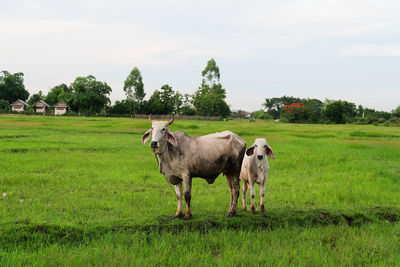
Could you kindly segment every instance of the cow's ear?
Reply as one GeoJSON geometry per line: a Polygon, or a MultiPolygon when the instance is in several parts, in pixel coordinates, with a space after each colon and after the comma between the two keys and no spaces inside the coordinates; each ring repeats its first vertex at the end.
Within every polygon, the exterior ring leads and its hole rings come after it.
{"type": "Polygon", "coordinates": [[[170,130],[167,130],[166,137],[167,137],[167,141],[170,142],[175,148],[177,145],[177,141],[176,139],[170,130]]]}
{"type": "Polygon", "coordinates": [[[148,130],[142,137],[142,144],[145,144],[148,140],[150,136],[151,132],[152,134],[152,129],[148,130]]]}
{"type": "Polygon", "coordinates": [[[275,156],[270,146],[268,144],[266,148],[266,153],[269,158],[274,159],[275,159],[275,156]]]}
{"type": "Polygon", "coordinates": [[[254,145],[250,147],[246,150],[246,155],[249,156],[253,155],[255,147],[254,145]]]}

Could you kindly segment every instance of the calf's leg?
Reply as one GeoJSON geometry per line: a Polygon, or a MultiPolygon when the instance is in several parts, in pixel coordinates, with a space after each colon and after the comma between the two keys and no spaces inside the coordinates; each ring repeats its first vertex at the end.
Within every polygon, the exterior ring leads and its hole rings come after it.
{"type": "Polygon", "coordinates": [[[265,187],[265,182],[261,185],[260,186],[260,211],[263,212],[265,211],[264,204],[265,187]]]}
{"type": "Polygon", "coordinates": [[[242,205],[243,211],[246,211],[247,210],[246,203],[247,191],[248,185],[246,181],[243,182],[242,197],[242,205]]]}
{"type": "Polygon", "coordinates": [[[255,213],[255,196],[254,181],[251,179],[249,179],[250,190],[251,202],[251,212],[254,213],[255,213]]]}

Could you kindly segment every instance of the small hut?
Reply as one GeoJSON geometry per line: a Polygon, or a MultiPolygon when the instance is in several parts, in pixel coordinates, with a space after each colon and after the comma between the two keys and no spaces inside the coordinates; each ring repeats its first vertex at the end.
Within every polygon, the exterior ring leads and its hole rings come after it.
{"type": "Polygon", "coordinates": [[[45,114],[47,110],[47,109],[51,106],[42,100],[40,100],[35,103],[36,111],[36,113],[41,113],[45,114]]]}
{"type": "Polygon", "coordinates": [[[68,106],[65,102],[61,101],[60,101],[54,105],[55,113],[55,115],[62,115],[66,113],[67,111],[68,106]]]}
{"type": "Polygon", "coordinates": [[[25,102],[23,100],[19,100],[19,99],[17,100],[11,104],[12,110],[12,111],[21,112],[25,111],[27,109],[25,108],[31,105],[29,105],[25,102]]]}

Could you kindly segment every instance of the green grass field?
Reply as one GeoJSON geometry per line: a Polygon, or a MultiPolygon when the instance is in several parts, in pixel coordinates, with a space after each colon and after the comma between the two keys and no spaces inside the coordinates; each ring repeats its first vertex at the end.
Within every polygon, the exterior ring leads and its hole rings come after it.
{"type": "MultiPolygon", "coordinates": [[[[271,168],[266,188],[266,212],[253,215],[239,210],[235,218],[225,218],[229,203],[229,189],[222,175],[211,186],[203,179],[194,178],[192,190],[192,220],[172,219],[177,203],[175,195],[158,170],[154,156],[147,145],[141,145],[141,135],[151,127],[149,121],[121,118],[94,118],[23,116],[10,116],[2,115],[0,122],[0,266],[131,266],[219,265],[224,266],[257,265],[285,266],[292,265],[314,266],[363,265],[400,266],[400,127],[286,124],[260,121],[255,122],[243,121],[175,121],[170,130],[185,130],[188,134],[196,136],[226,130],[230,130],[240,135],[250,145],[256,137],[266,137],[276,156],[276,160],[269,160],[271,168]]],[[[256,201],[259,201],[259,192],[256,186],[256,201]]]]}

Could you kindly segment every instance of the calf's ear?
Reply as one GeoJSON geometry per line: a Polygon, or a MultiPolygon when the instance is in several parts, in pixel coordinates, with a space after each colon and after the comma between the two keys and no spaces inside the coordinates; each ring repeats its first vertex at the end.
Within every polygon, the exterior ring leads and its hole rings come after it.
{"type": "Polygon", "coordinates": [[[268,145],[267,144],[266,152],[267,156],[272,159],[275,159],[275,156],[270,146],[268,145]]]}
{"type": "Polygon", "coordinates": [[[254,145],[250,147],[246,150],[246,155],[249,156],[253,155],[255,147],[254,145]]]}
{"type": "Polygon", "coordinates": [[[166,137],[167,137],[167,141],[170,142],[175,148],[177,145],[177,141],[173,134],[169,131],[171,130],[167,130],[166,137]]]}
{"type": "Polygon", "coordinates": [[[142,137],[142,144],[145,144],[148,140],[150,136],[151,132],[152,134],[152,129],[148,130],[142,137]]]}

